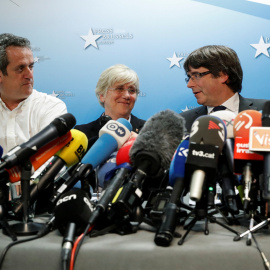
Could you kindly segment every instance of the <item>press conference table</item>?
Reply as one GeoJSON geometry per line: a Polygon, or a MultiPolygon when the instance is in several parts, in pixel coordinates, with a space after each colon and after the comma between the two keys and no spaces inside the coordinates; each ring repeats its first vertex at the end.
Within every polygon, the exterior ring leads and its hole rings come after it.
{"type": "MultiPolygon", "coordinates": [[[[114,269],[120,270],[149,269],[159,270],[170,269],[183,269],[187,270],[200,269],[246,269],[244,270],[264,269],[263,263],[260,255],[253,240],[251,246],[246,246],[246,236],[237,242],[233,241],[235,234],[215,223],[209,223],[209,235],[205,235],[203,231],[204,227],[204,221],[198,221],[188,235],[183,245],[178,245],[179,238],[175,238],[169,247],[159,247],[154,242],[154,233],[143,229],[131,234],[122,236],[117,234],[111,233],[92,238],[86,237],[79,252],[74,269],[82,270],[97,269],[101,270],[114,269]]],[[[45,270],[62,269],[61,260],[61,251],[62,237],[56,229],[44,237],[37,240],[16,245],[10,248],[5,258],[2,269],[9,270],[19,269],[24,270],[34,269],[45,270]]],[[[270,260],[270,234],[269,229],[263,228],[255,233],[256,240],[268,260],[270,260]]],[[[11,241],[10,237],[0,233],[0,248],[1,252],[11,241]]],[[[246,231],[246,227],[233,225],[233,229],[242,233],[246,231]]],[[[185,231],[182,226],[178,226],[177,231],[183,235],[185,231]]],[[[29,236],[19,237],[21,239],[29,236]]]]}

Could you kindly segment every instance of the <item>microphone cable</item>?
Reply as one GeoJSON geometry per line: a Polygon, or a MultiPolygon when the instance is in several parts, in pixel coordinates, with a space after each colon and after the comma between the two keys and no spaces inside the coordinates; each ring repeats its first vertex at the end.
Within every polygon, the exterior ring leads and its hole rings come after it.
{"type": "Polygon", "coordinates": [[[55,220],[54,216],[45,226],[40,232],[38,232],[36,236],[30,237],[25,239],[19,240],[14,241],[7,245],[2,252],[0,258],[0,270],[2,269],[2,266],[6,255],[9,249],[13,246],[18,244],[23,243],[34,240],[38,239],[44,236],[50,232],[54,224],[54,218],[55,220]]]}
{"type": "Polygon", "coordinates": [[[70,269],[68,270],[73,270],[74,268],[76,258],[78,254],[80,248],[83,242],[86,235],[91,232],[94,226],[95,225],[88,224],[85,230],[76,240],[72,249],[70,260],[70,269]]]}
{"type": "Polygon", "coordinates": [[[256,245],[256,247],[258,250],[263,260],[263,263],[266,270],[269,270],[270,269],[270,265],[264,253],[261,249],[252,231],[251,233],[252,237],[256,245]]]}

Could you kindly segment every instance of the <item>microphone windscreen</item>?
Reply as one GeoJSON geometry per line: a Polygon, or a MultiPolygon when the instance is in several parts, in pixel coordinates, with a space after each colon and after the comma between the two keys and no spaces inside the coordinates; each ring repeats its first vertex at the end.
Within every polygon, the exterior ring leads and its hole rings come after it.
{"type": "Polygon", "coordinates": [[[76,122],[76,120],[74,116],[70,113],[66,113],[54,119],[51,124],[54,125],[57,130],[59,136],[61,136],[63,135],[75,126],[76,122]]]}
{"type": "Polygon", "coordinates": [[[234,137],[234,133],[233,128],[234,120],[236,116],[233,112],[229,111],[217,111],[210,114],[217,117],[218,117],[223,121],[226,127],[227,133],[227,139],[235,138],[234,137]]]}
{"type": "Polygon", "coordinates": [[[224,145],[225,139],[226,141],[227,133],[226,128],[224,122],[219,118],[215,116],[211,115],[205,115],[197,118],[192,125],[191,130],[189,141],[192,143],[217,146],[219,147],[219,151],[221,152],[224,145]]]}
{"type": "Polygon", "coordinates": [[[56,204],[55,211],[55,224],[58,229],[63,236],[70,221],[76,224],[76,236],[80,235],[85,229],[87,225],[92,212],[92,209],[89,196],[88,197],[87,193],[80,189],[72,189],[62,195],[56,204]]]}
{"type": "Polygon", "coordinates": [[[73,129],[71,130],[70,130],[72,137],[71,141],[62,148],[60,152],[57,153],[57,157],[58,156],[65,162],[68,167],[72,166],[80,161],[84,155],[87,149],[88,145],[88,140],[86,135],[82,132],[78,130],[74,129],[73,129]]]}
{"type": "Polygon", "coordinates": [[[164,171],[169,168],[170,163],[174,153],[177,147],[182,139],[184,132],[184,118],[178,114],[170,110],[165,110],[156,114],[148,119],[141,130],[134,143],[130,150],[130,158],[133,164],[137,165],[135,162],[136,156],[140,152],[144,152],[148,153],[153,152],[159,157],[160,161],[160,169],[164,171]]]}
{"type": "Polygon", "coordinates": [[[270,127],[270,101],[267,101],[264,105],[262,113],[262,126],[266,127],[270,127]]]}
{"type": "Polygon", "coordinates": [[[259,111],[251,110],[246,110],[241,112],[236,116],[236,117],[234,121],[234,137],[237,138],[235,137],[249,138],[249,133],[250,127],[254,127],[252,126],[258,127],[262,126],[262,115],[259,111]]]}

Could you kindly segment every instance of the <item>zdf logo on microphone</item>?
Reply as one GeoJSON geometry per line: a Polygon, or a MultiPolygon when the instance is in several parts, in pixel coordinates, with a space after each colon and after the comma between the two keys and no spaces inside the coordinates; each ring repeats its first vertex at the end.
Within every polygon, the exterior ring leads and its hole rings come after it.
{"type": "Polygon", "coordinates": [[[108,130],[113,131],[118,135],[118,136],[123,137],[126,135],[126,132],[124,128],[120,126],[116,123],[108,123],[106,127],[108,130]]]}

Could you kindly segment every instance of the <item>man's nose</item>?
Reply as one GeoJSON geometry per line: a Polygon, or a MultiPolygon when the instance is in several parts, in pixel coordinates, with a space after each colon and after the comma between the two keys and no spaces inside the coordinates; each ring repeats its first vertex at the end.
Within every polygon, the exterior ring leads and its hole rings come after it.
{"type": "Polygon", "coordinates": [[[194,81],[190,78],[190,79],[187,84],[187,87],[190,88],[194,87],[195,85],[194,81]]]}
{"type": "Polygon", "coordinates": [[[26,78],[33,79],[33,69],[28,67],[25,69],[25,75],[24,73],[25,77],[26,78]]]}

